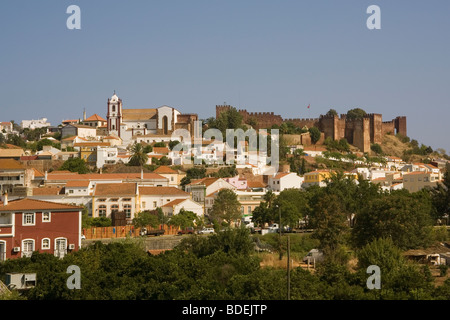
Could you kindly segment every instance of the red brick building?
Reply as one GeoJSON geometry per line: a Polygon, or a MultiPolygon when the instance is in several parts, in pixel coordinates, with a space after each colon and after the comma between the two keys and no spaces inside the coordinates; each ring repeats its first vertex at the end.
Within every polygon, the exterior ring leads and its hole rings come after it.
{"type": "Polygon", "coordinates": [[[19,257],[30,256],[34,250],[43,253],[49,253],[62,258],[67,252],[78,250],[81,244],[81,207],[44,201],[30,199],[26,198],[17,200],[9,201],[5,197],[0,203],[0,261],[19,257]]]}

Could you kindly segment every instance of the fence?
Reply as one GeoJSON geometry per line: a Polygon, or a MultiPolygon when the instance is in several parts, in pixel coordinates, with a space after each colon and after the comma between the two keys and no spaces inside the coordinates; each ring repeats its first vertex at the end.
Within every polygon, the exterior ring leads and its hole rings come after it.
{"type": "MultiPolygon", "coordinates": [[[[99,227],[83,228],[83,235],[85,235],[86,239],[101,239],[116,238],[135,237],[139,237],[141,228],[137,228],[132,225],[128,225],[124,226],[99,227]]],[[[166,225],[161,225],[157,228],[153,228],[147,225],[147,230],[158,230],[165,229],[165,235],[177,235],[179,228],[166,225]]]]}

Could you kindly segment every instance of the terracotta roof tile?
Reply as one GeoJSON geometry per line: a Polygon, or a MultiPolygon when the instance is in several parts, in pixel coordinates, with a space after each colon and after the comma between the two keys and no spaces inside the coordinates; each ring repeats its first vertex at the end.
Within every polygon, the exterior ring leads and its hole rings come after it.
{"type": "Polygon", "coordinates": [[[139,194],[142,195],[176,195],[185,196],[189,197],[189,193],[175,187],[139,187],[139,194]]]}
{"type": "Polygon", "coordinates": [[[159,167],[153,171],[154,173],[163,174],[176,174],[177,172],[171,168],[167,166],[161,166],[159,167]]]}
{"type": "Polygon", "coordinates": [[[0,202],[0,212],[19,211],[42,210],[62,210],[81,211],[82,207],[65,204],[57,203],[26,198],[23,199],[8,201],[8,205],[4,206],[4,204],[0,202]]]}
{"type": "Polygon", "coordinates": [[[12,159],[0,159],[0,170],[6,170],[10,169],[14,170],[21,169],[25,169],[25,168],[19,161],[12,159]]]}
{"type": "Polygon", "coordinates": [[[172,207],[181,203],[187,200],[188,199],[178,199],[174,200],[162,206],[163,207],[172,207]]]}
{"type": "Polygon", "coordinates": [[[59,195],[64,194],[64,188],[48,188],[44,187],[46,188],[33,188],[33,196],[44,196],[55,195],[59,195]]]}
{"type": "Polygon", "coordinates": [[[98,183],[95,188],[94,195],[95,196],[132,196],[136,195],[136,184],[134,183],[98,183]]]}
{"type": "Polygon", "coordinates": [[[90,185],[90,181],[88,180],[71,180],[66,183],[66,187],[88,187],[90,185]]]}
{"type": "Polygon", "coordinates": [[[83,121],[101,121],[106,122],[106,120],[97,114],[95,114],[85,120],[83,121]]]}

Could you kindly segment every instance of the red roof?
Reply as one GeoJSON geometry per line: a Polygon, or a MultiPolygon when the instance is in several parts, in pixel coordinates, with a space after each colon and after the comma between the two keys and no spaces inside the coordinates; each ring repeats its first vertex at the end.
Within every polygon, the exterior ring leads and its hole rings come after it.
{"type": "Polygon", "coordinates": [[[3,203],[0,203],[0,212],[18,211],[41,210],[62,210],[81,211],[82,207],[65,204],[57,203],[26,198],[23,199],[8,201],[8,205],[5,206],[3,203]]]}
{"type": "Polygon", "coordinates": [[[101,121],[106,122],[106,120],[98,115],[99,114],[95,114],[85,120],[86,121],[101,121]]]}

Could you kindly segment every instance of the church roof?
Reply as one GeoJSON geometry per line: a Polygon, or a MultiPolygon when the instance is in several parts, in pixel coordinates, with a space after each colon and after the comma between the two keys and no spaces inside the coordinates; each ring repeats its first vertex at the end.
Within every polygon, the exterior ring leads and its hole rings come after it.
{"type": "Polygon", "coordinates": [[[151,119],[156,118],[157,114],[157,109],[151,108],[147,109],[123,109],[122,112],[122,121],[132,121],[147,120],[151,119]]]}

